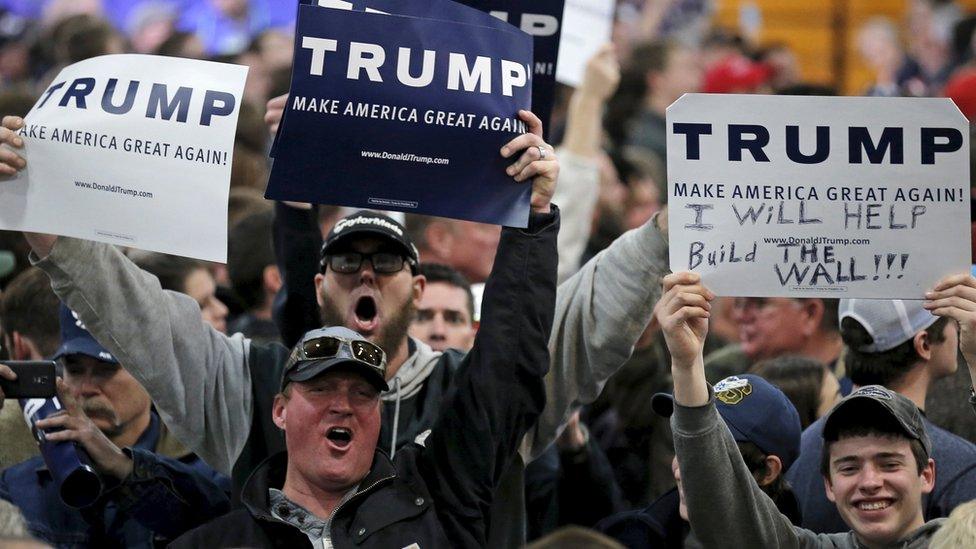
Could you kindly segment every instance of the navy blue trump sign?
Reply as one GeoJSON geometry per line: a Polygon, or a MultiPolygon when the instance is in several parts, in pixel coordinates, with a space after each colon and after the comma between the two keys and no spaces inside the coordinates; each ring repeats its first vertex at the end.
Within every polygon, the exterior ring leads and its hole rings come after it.
{"type": "Polygon", "coordinates": [[[291,90],[267,194],[268,198],[420,213],[519,227],[527,226],[531,185],[515,183],[504,171],[509,162],[498,154],[501,146],[527,129],[516,113],[531,106],[532,38],[523,33],[460,23],[354,11],[324,9],[302,5],[299,9],[291,90]]]}
{"type": "Polygon", "coordinates": [[[457,3],[447,0],[411,0],[407,2],[395,0],[301,0],[302,3],[332,8],[370,11],[460,22],[493,27],[493,22],[505,21],[533,37],[534,49],[532,104],[535,114],[540,118],[547,133],[555,95],[556,72],[565,0],[536,0],[532,2],[521,0],[461,0],[457,3]],[[469,6],[475,10],[465,9],[469,6]]]}

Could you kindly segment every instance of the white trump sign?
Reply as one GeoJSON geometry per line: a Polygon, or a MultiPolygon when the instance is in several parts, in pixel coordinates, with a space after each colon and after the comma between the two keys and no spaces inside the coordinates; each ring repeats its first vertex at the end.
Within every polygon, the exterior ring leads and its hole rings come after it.
{"type": "Polygon", "coordinates": [[[771,96],[687,94],[667,110],[670,265],[673,270],[700,271],[706,284],[719,295],[754,296],[895,298],[920,299],[942,276],[970,270],[969,122],[949,99],[771,96]]]}
{"type": "Polygon", "coordinates": [[[138,55],[112,55],[85,60],[63,69],[29,112],[22,132],[27,167],[16,177],[0,183],[0,228],[50,233],[221,262],[226,261],[227,201],[234,139],[247,67],[194,60],[138,55]]]}

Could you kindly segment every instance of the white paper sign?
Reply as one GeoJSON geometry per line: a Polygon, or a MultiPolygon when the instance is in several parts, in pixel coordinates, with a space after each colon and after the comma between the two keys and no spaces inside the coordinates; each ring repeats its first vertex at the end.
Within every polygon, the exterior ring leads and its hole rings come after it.
{"type": "Polygon", "coordinates": [[[670,264],[673,271],[692,270],[702,273],[705,283],[719,295],[757,296],[897,298],[919,299],[944,275],[970,271],[969,133],[966,119],[949,99],[771,96],[687,94],[667,110],[670,264]]]}
{"type": "Polygon", "coordinates": [[[22,136],[27,167],[14,179],[0,182],[0,228],[50,233],[221,262],[226,261],[227,209],[233,145],[247,67],[187,59],[138,55],[112,55],[85,60],[63,69],[27,116],[22,136]]]}
{"type": "Polygon", "coordinates": [[[602,45],[610,41],[612,32],[615,4],[615,0],[566,0],[564,10],[556,73],[556,78],[559,83],[575,87],[582,82],[586,63],[602,45]]]}

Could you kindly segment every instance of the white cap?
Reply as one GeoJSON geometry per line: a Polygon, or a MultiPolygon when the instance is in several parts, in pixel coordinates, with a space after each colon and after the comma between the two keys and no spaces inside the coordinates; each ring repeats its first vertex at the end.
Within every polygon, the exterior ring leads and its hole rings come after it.
{"type": "Polygon", "coordinates": [[[922,307],[923,300],[841,299],[839,305],[839,319],[841,323],[846,318],[852,318],[861,324],[874,341],[855,350],[860,352],[875,353],[887,351],[912,338],[917,333],[932,325],[938,318],[922,307]]]}

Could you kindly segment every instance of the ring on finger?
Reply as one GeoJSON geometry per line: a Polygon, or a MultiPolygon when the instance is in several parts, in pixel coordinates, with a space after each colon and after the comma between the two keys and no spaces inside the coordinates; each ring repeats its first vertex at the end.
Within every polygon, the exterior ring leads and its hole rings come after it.
{"type": "Polygon", "coordinates": [[[538,148],[540,156],[540,160],[545,160],[547,157],[548,152],[543,146],[539,145],[535,146],[538,148]]]}

